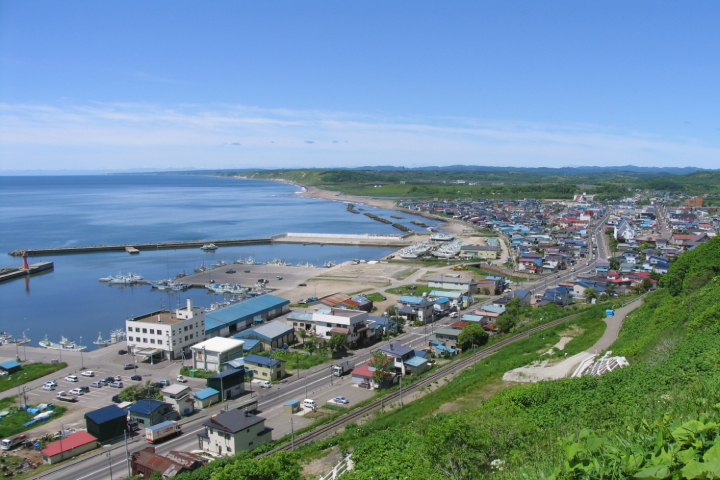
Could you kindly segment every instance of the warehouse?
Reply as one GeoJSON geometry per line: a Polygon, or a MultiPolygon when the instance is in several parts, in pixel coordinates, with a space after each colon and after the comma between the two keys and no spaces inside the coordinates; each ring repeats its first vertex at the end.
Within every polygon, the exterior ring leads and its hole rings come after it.
{"type": "Polygon", "coordinates": [[[85,416],[87,432],[96,437],[98,441],[102,442],[122,436],[127,427],[127,412],[115,405],[111,405],[86,413],[85,416]]]}
{"type": "Polygon", "coordinates": [[[50,464],[55,464],[67,459],[71,458],[94,449],[99,445],[97,439],[86,431],[80,431],[67,436],[63,439],[48,444],[41,452],[43,459],[43,463],[50,464]]]}
{"type": "Polygon", "coordinates": [[[205,338],[220,337],[226,337],[280,316],[289,312],[289,300],[266,294],[236,303],[227,307],[205,313],[205,338]]]}

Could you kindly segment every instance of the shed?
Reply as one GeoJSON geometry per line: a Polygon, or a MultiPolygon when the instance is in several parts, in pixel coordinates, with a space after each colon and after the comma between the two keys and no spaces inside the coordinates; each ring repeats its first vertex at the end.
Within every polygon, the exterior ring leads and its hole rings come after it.
{"type": "Polygon", "coordinates": [[[0,371],[4,371],[8,373],[9,374],[11,374],[22,369],[22,364],[16,361],[8,361],[1,364],[0,365],[0,371]]]}
{"type": "Polygon", "coordinates": [[[213,388],[208,387],[193,394],[195,401],[195,408],[201,409],[209,407],[210,405],[219,401],[219,391],[213,388]]]}
{"type": "Polygon", "coordinates": [[[86,413],[85,416],[87,432],[94,436],[100,442],[104,442],[108,440],[122,436],[127,427],[127,411],[115,405],[108,405],[108,406],[95,410],[86,413]]]}
{"type": "Polygon", "coordinates": [[[47,464],[55,464],[91,450],[98,446],[98,442],[97,438],[85,431],[80,431],[67,436],[61,440],[48,444],[45,449],[41,450],[43,458],[43,462],[47,464]]]}
{"type": "Polygon", "coordinates": [[[284,412],[287,413],[292,414],[297,413],[300,409],[300,404],[299,400],[295,400],[285,403],[284,405],[284,412]]]}

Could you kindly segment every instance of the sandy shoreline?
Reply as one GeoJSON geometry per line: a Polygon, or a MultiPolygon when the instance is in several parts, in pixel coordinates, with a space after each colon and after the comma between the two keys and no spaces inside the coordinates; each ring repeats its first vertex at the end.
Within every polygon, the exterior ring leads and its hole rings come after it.
{"type": "MultiPolygon", "coordinates": [[[[449,219],[435,215],[410,210],[398,207],[395,200],[369,197],[361,197],[349,195],[345,195],[339,192],[320,189],[319,188],[279,179],[262,179],[268,181],[274,181],[294,185],[304,190],[295,195],[359,204],[362,204],[388,210],[394,210],[400,212],[411,214],[443,222],[442,230],[448,233],[457,234],[467,233],[471,227],[462,222],[449,219]]],[[[234,178],[253,179],[249,177],[239,176],[234,178]]]]}

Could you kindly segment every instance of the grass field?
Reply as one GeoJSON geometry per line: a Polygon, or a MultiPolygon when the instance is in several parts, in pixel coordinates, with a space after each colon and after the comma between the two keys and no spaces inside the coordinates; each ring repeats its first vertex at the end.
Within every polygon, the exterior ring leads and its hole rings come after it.
{"type": "Polygon", "coordinates": [[[5,391],[12,388],[16,388],[21,385],[50,374],[64,368],[68,365],[62,361],[56,364],[36,363],[24,364],[21,370],[5,377],[0,377],[0,392],[5,391]]]}
{"type": "MultiPolygon", "coordinates": [[[[15,405],[18,399],[17,395],[0,399],[0,411],[10,411],[9,415],[4,416],[0,424],[0,438],[4,438],[24,432],[39,425],[44,422],[35,423],[25,428],[23,424],[29,421],[36,414],[31,414],[24,411],[15,405]]],[[[48,420],[52,420],[61,416],[67,411],[65,407],[56,405],[53,411],[55,412],[48,420]]]]}

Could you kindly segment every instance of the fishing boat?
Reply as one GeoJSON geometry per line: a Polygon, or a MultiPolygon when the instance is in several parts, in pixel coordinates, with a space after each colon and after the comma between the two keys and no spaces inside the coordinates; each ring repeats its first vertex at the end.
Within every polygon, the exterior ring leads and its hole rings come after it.
{"type": "Polygon", "coordinates": [[[101,346],[107,346],[111,344],[113,342],[110,340],[104,340],[102,337],[101,331],[100,333],[99,331],[99,335],[97,340],[93,342],[93,344],[101,346]]]}
{"type": "Polygon", "coordinates": [[[69,340],[64,337],[61,337],[61,342],[59,343],[53,342],[48,340],[47,333],[44,338],[38,343],[41,347],[49,349],[65,350],[76,351],[81,351],[86,349],[88,347],[84,346],[78,345],[74,342],[69,340]]]}
{"type": "Polygon", "coordinates": [[[440,233],[439,232],[432,235],[431,235],[430,239],[434,241],[447,242],[451,241],[455,239],[455,236],[450,234],[440,233]]]}
{"type": "Polygon", "coordinates": [[[194,269],[195,274],[196,273],[200,273],[204,272],[209,269],[207,268],[204,264],[199,267],[194,269]]]}
{"type": "Polygon", "coordinates": [[[126,336],[126,332],[122,329],[116,329],[111,332],[110,338],[111,336],[111,343],[117,343],[125,340],[126,336]]]}
{"type": "Polygon", "coordinates": [[[200,247],[202,251],[214,251],[218,249],[218,246],[213,243],[209,243],[211,244],[206,244],[201,247],[200,247]]]}

